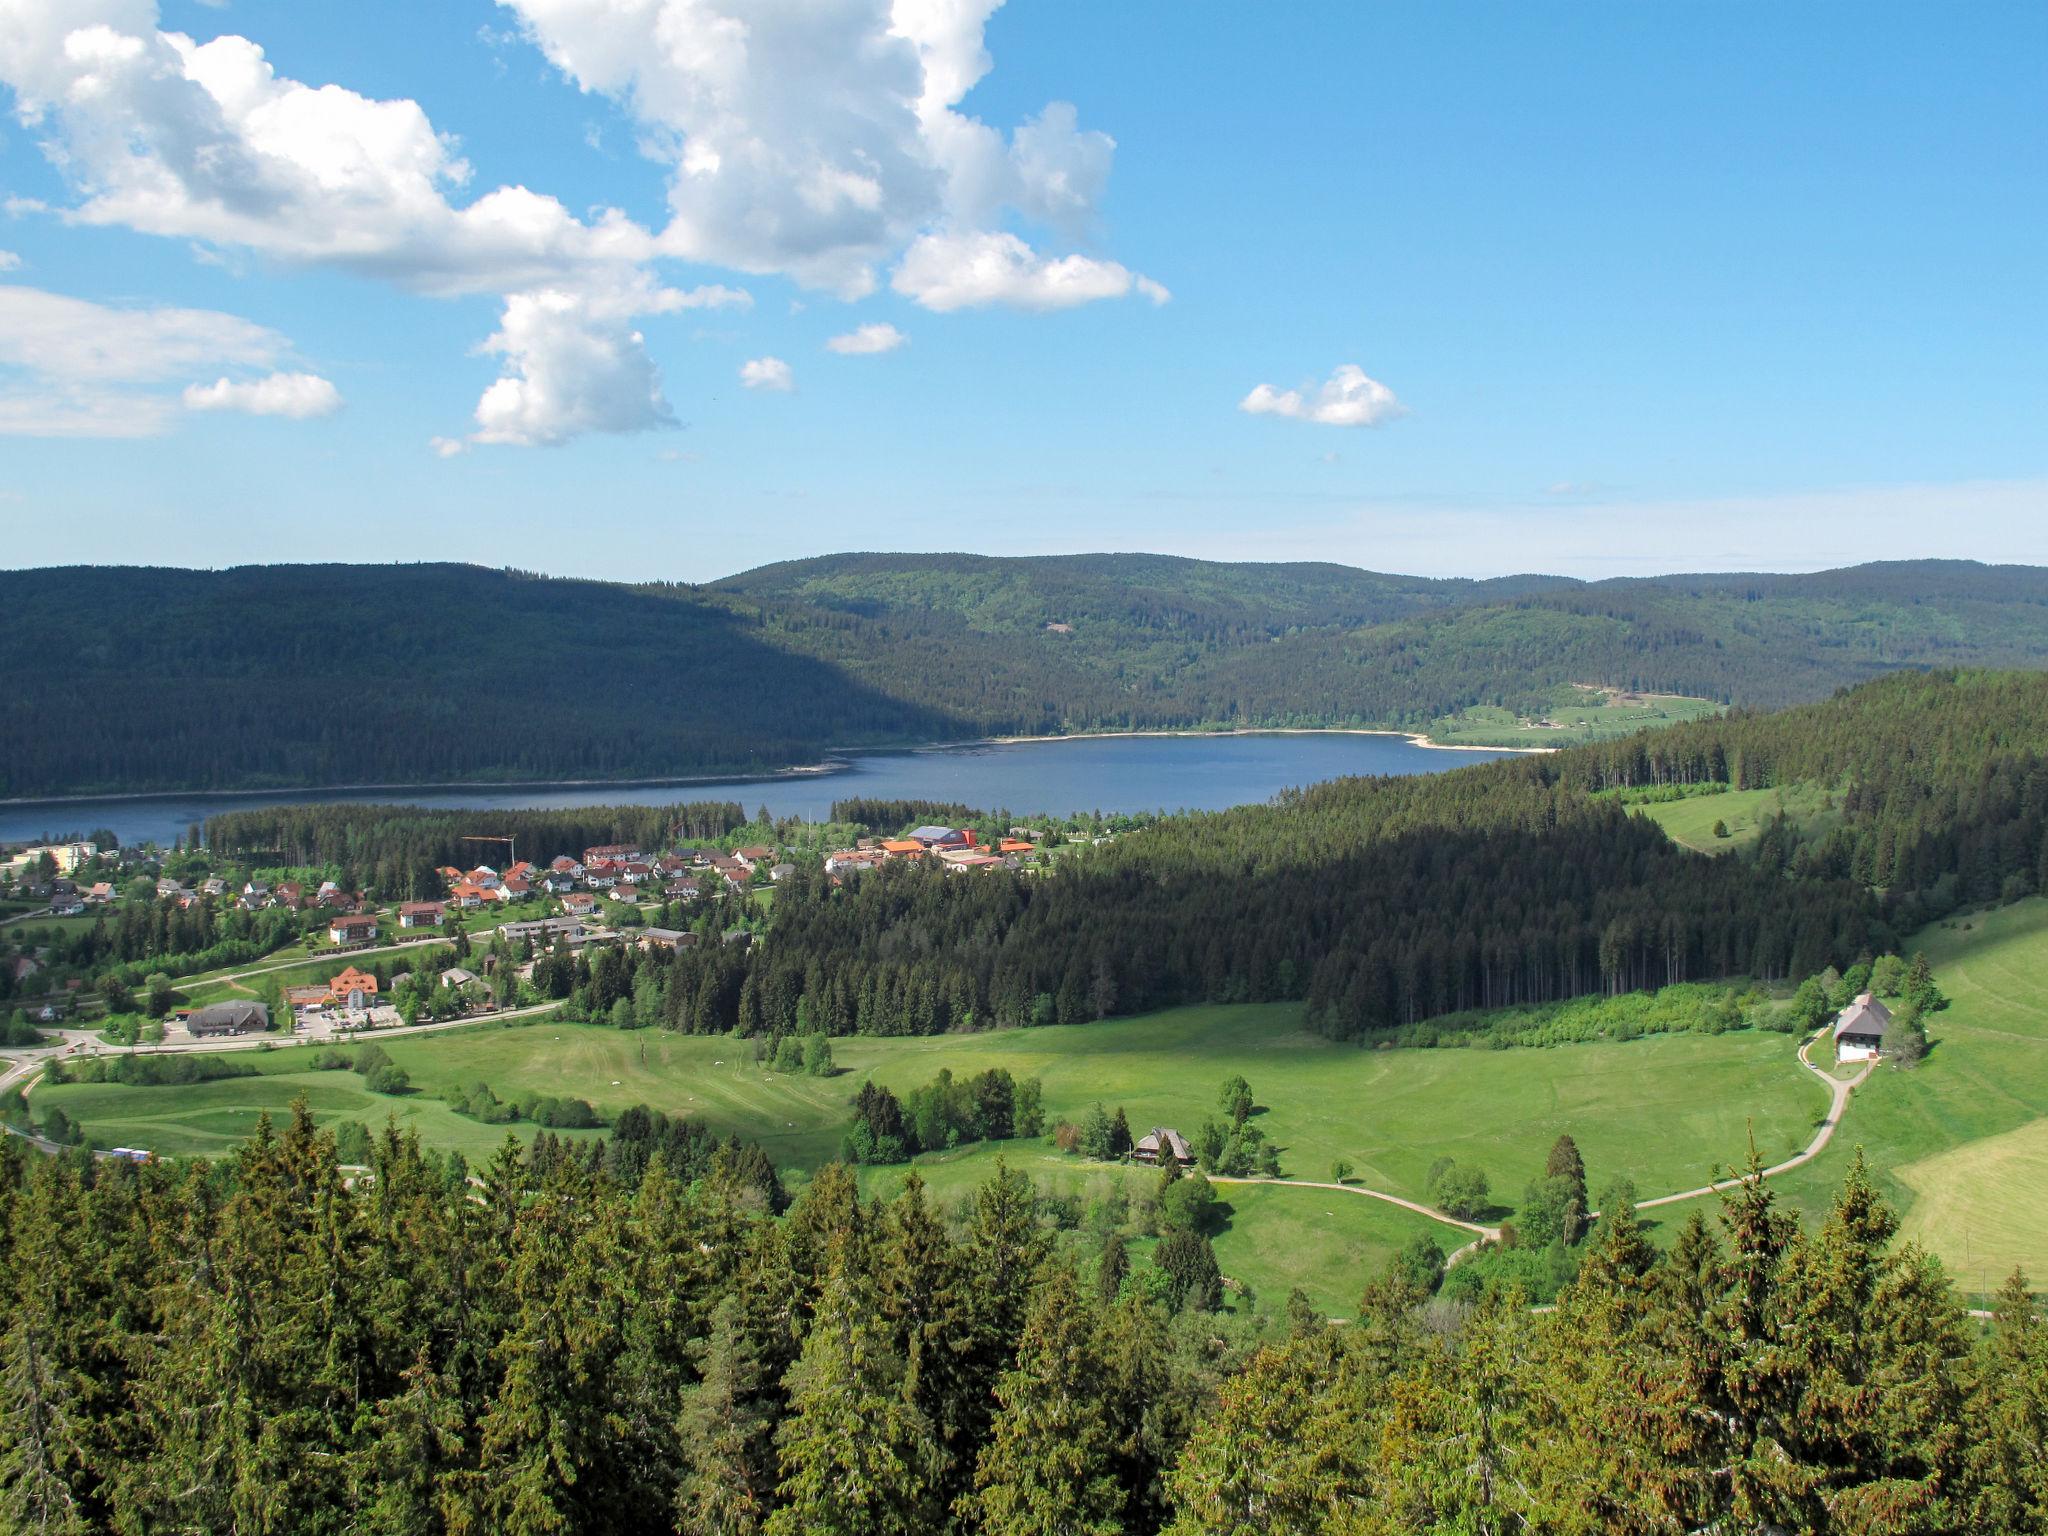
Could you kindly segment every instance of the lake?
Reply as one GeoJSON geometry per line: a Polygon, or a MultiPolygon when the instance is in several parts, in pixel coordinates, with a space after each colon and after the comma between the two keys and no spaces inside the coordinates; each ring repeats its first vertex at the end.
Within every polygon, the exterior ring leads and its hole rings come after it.
{"type": "Polygon", "coordinates": [[[234,809],[283,803],[392,803],[451,808],[547,808],[598,804],[739,800],[751,811],[763,803],[777,815],[824,819],[833,801],[859,796],[960,802],[980,809],[1053,814],[1219,809],[1268,800],[1282,790],[1349,775],[1403,775],[1441,771],[1510,754],[1502,752],[1430,749],[1397,735],[1335,733],[1097,737],[850,754],[827,770],[739,780],[620,784],[200,794],[0,804],[0,841],[25,841],[108,826],[127,844],[167,843],[207,816],[234,809]]]}

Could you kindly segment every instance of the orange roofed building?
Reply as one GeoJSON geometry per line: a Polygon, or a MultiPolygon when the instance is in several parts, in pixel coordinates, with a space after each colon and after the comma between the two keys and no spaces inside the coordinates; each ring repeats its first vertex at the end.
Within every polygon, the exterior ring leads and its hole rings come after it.
{"type": "Polygon", "coordinates": [[[374,974],[349,966],[333,977],[329,984],[329,995],[338,1000],[345,1000],[352,992],[359,992],[366,997],[377,996],[380,984],[374,974]]]}

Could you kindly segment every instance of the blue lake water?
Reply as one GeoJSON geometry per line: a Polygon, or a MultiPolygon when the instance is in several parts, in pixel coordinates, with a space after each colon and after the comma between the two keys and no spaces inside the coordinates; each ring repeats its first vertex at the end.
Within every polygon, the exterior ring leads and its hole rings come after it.
{"type": "Polygon", "coordinates": [[[1357,734],[1265,734],[1236,736],[1096,737],[850,755],[831,771],[742,780],[623,784],[198,794],[0,805],[0,841],[19,841],[110,826],[126,844],[167,843],[207,816],[231,809],[285,803],[400,803],[430,807],[488,809],[738,799],[750,811],[764,803],[776,815],[823,819],[835,800],[858,796],[939,800],[1022,814],[1214,809],[1266,801],[1282,790],[1349,775],[1400,775],[1437,772],[1510,754],[1429,749],[1400,736],[1357,734]]]}

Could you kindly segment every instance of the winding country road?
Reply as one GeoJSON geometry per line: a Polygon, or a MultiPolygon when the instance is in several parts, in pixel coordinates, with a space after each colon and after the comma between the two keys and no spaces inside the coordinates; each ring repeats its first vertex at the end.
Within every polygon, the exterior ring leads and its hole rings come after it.
{"type": "MultiPolygon", "coordinates": [[[[1273,1185],[1335,1191],[1382,1201],[1476,1235],[1446,1259],[1446,1268],[1456,1263],[1486,1242],[1499,1240],[1501,1229],[1457,1218],[1431,1206],[1363,1185],[1279,1178],[1211,1176],[1212,1184],[1273,1185]]],[[[1801,1065],[1830,1089],[1830,1106],[1806,1147],[1792,1157],[1761,1171],[1765,1180],[1807,1164],[1826,1148],[1838,1128],[1853,1090],[1865,1081],[1877,1062],[1869,1062],[1852,1078],[1841,1080],[1813,1062],[1809,1053],[1818,1042],[1832,1036],[1825,1027],[1804,1044],[1797,1055],[1801,1065]]],[[[1737,1187],[1745,1181],[1739,1176],[1636,1202],[1638,1210],[1674,1204],[1737,1187]]],[[[1598,1211],[1587,1213],[1590,1220],[1598,1217],[1598,1211]]]]}

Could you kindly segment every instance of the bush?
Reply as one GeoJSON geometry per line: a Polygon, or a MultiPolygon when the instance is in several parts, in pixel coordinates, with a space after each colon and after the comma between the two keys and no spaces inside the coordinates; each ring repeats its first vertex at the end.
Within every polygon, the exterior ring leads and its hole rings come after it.
{"type": "Polygon", "coordinates": [[[50,1076],[51,1082],[115,1083],[127,1086],[180,1086],[222,1079],[257,1075],[255,1063],[234,1057],[181,1052],[160,1055],[134,1054],[51,1063],[50,1076]]]}
{"type": "Polygon", "coordinates": [[[1427,1185],[1428,1199],[1446,1213],[1463,1220],[1476,1220],[1488,1210],[1490,1205],[1490,1186],[1486,1175],[1482,1170],[1457,1164],[1453,1159],[1443,1158],[1432,1168],[1427,1185]]]}
{"type": "Polygon", "coordinates": [[[364,1072],[364,1086],[371,1092],[386,1095],[401,1095],[410,1091],[409,1077],[404,1070],[388,1062],[364,1072]]]}

